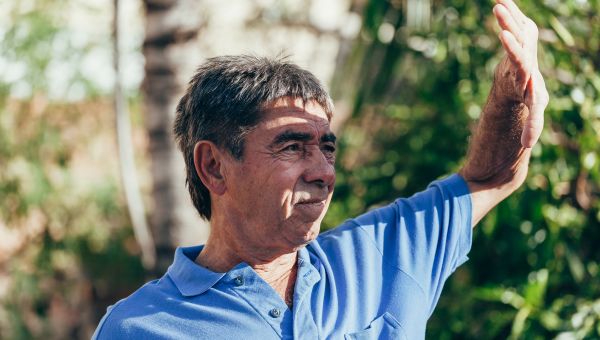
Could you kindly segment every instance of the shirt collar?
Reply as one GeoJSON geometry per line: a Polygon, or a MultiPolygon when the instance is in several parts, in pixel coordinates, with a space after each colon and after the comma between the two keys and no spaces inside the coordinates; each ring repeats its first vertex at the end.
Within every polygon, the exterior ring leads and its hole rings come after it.
{"type": "Polygon", "coordinates": [[[317,282],[321,280],[321,276],[319,272],[321,265],[319,258],[309,251],[308,248],[316,241],[313,241],[306,246],[302,248],[298,251],[299,255],[299,262],[300,268],[304,267],[308,267],[301,270],[303,278],[304,277],[308,276],[307,272],[310,272],[309,284],[312,285],[317,282]],[[303,266],[303,264],[309,264],[309,266],[303,266]]]}
{"type": "Polygon", "coordinates": [[[204,246],[202,245],[191,247],[180,247],[176,249],[174,263],[167,269],[167,274],[173,281],[175,285],[183,296],[190,296],[199,295],[205,292],[212,287],[227,274],[214,272],[195,263],[196,258],[204,246]]]}
{"type": "MultiPolygon", "coordinates": [[[[174,261],[168,269],[167,273],[183,296],[193,296],[202,294],[211,288],[225,276],[234,276],[241,272],[254,271],[245,263],[240,263],[227,273],[218,273],[210,270],[195,263],[195,260],[204,247],[204,245],[189,247],[179,247],[176,249],[174,261]]],[[[309,279],[308,285],[311,286],[321,278],[317,270],[313,267],[309,253],[306,247],[302,247],[298,253],[299,270],[298,273],[299,281],[309,279]],[[313,270],[307,269],[311,266],[313,270]]]]}

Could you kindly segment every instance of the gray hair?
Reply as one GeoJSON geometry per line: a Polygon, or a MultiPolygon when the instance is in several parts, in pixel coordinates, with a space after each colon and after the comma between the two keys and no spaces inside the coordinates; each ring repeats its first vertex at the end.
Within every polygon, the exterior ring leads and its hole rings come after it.
{"type": "Polygon", "coordinates": [[[199,140],[208,140],[225,149],[236,159],[243,160],[245,135],[260,123],[262,107],[281,97],[301,98],[304,102],[315,101],[323,108],[330,121],[333,113],[333,104],[326,90],[314,75],[283,58],[272,59],[245,55],[210,58],[197,69],[177,107],[173,131],[178,145],[184,156],[186,167],[186,182],[193,204],[203,218],[210,220],[211,214],[210,193],[199,178],[194,165],[194,147],[199,140]]]}

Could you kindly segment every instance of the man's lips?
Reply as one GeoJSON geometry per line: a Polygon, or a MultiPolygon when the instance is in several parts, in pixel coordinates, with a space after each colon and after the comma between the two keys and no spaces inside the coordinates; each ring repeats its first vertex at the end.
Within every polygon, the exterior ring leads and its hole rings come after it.
{"type": "Polygon", "coordinates": [[[326,198],[320,199],[321,198],[316,198],[314,199],[302,200],[295,204],[300,205],[312,205],[325,204],[326,200],[326,198]]]}
{"type": "Polygon", "coordinates": [[[326,199],[321,199],[313,198],[315,199],[302,200],[295,204],[295,208],[304,215],[311,221],[318,219],[322,213],[325,209],[326,203],[326,199]]]}

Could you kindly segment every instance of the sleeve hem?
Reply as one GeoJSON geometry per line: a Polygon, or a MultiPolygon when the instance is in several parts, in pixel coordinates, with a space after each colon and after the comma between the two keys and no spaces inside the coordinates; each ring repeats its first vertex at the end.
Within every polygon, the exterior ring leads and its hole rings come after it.
{"type": "Polygon", "coordinates": [[[467,182],[458,174],[452,174],[447,180],[451,181],[450,186],[460,211],[461,215],[465,216],[465,224],[459,227],[461,228],[459,236],[459,245],[458,249],[462,254],[457,259],[453,271],[464,263],[469,260],[468,253],[470,252],[472,245],[472,197],[467,182]]]}

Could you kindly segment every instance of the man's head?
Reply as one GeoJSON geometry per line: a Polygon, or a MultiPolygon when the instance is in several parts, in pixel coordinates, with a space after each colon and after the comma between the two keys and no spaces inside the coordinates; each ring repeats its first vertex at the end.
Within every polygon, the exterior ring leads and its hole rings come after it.
{"type": "Polygon", "coordinates": [[[201,141],[209,141],[219,148],[227,152],[236,160],[243,161],[246,147],[245,138],[264,118],[265,110],[279,99],[284,98],[300,99],[303,105],[310,102],[316,103],[326,115],[327,120],[331,119],[333,109],[331,100],[319,81],[309,72],[283,60],[274,60],[249,56],[224,56],[210,59],[199,68],[189,84],[187,91],[178,104],[174,128],[174,133],[179,147],[183,153],[186,165],[186,180],[193,203],[202,217],[211,219],[211,204],[210,191],[198,175],[199,170],[194,160],[194,154],[197,143],[201,141]]]}

